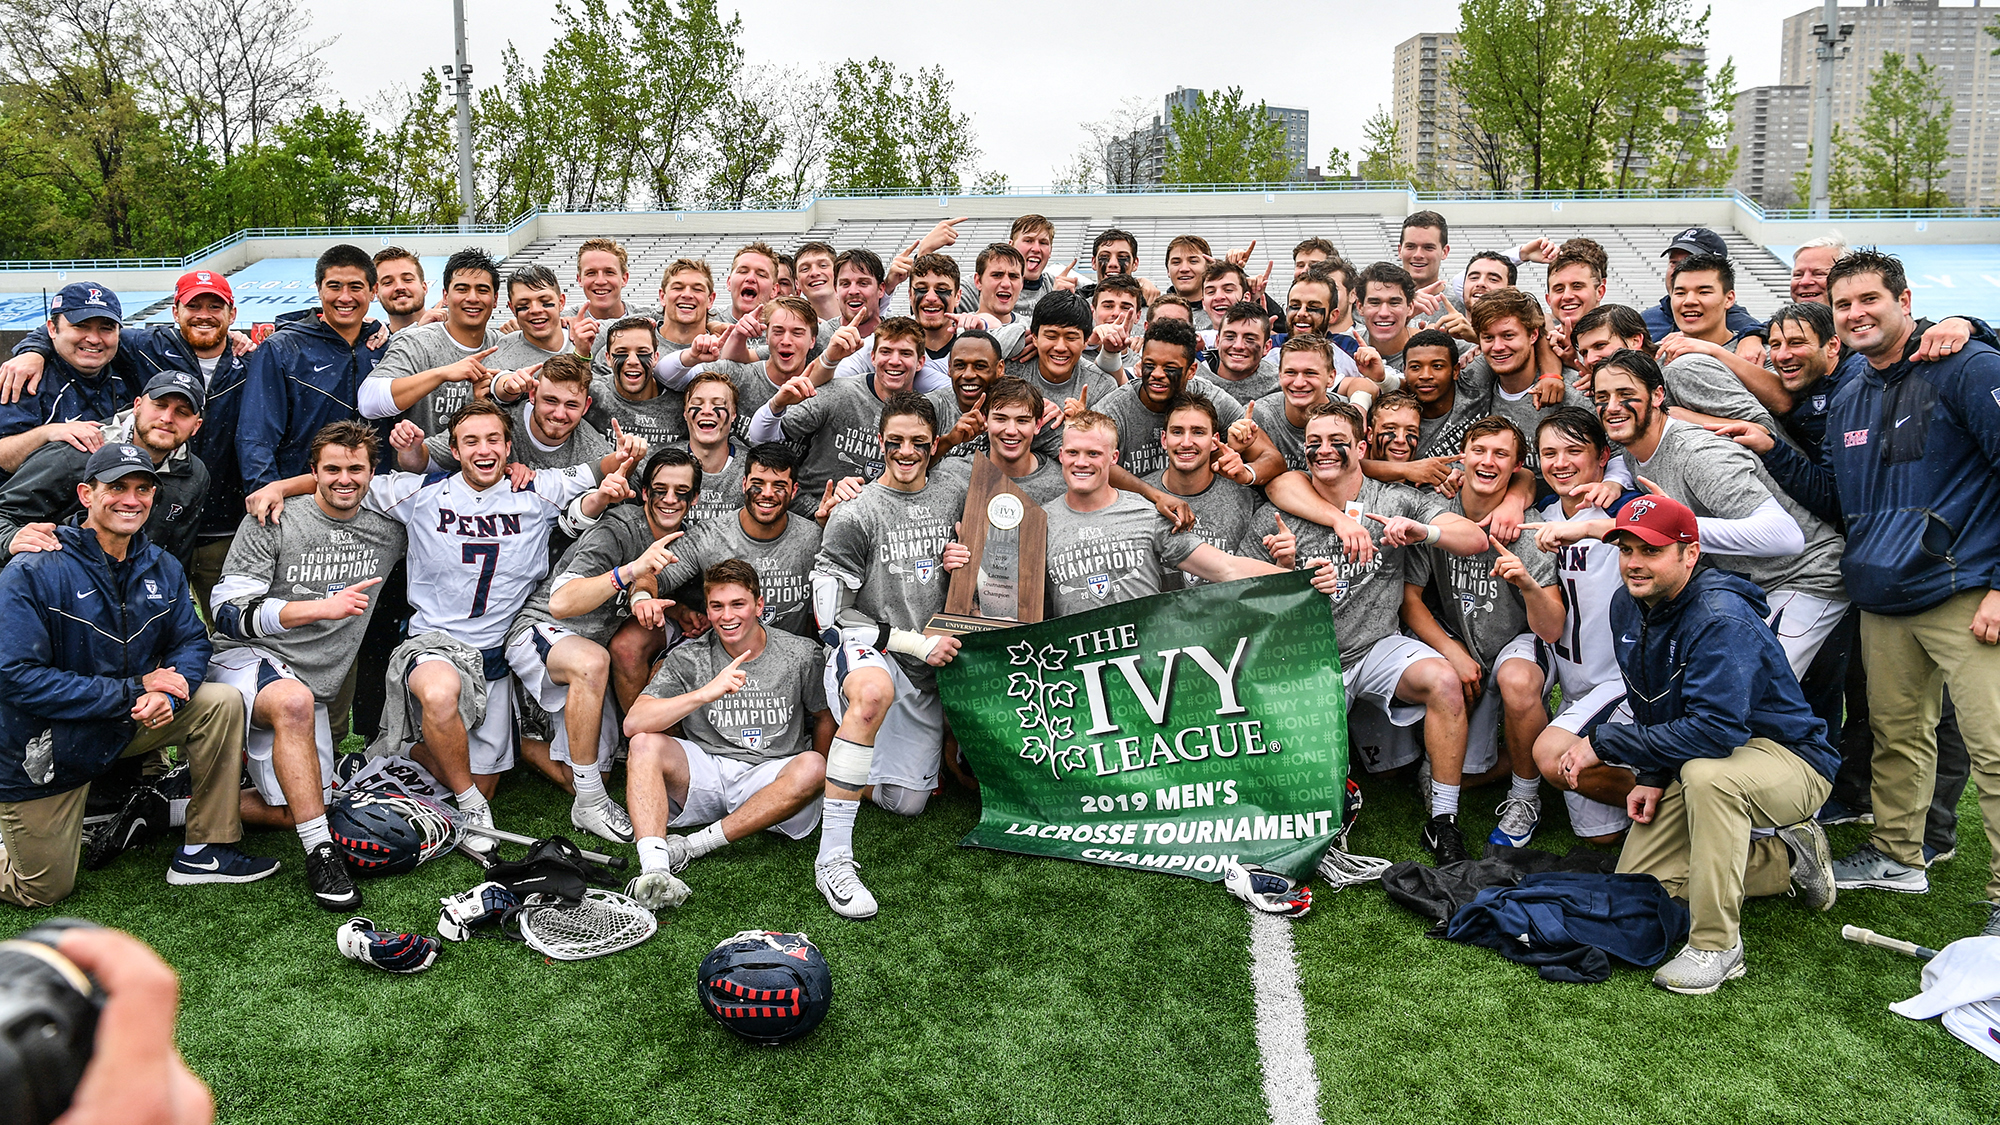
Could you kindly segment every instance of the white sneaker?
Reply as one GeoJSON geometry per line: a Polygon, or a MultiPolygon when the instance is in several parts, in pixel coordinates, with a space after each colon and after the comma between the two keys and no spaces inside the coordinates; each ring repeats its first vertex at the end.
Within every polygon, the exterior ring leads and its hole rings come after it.
{"type": "Polygon", "coordinates": [[[860,920],[874,917],[879,909],[876,899],[858,877],[858,863],[849,849],[835,850],[831,856],[816,863],[816,885],[834,912],[848,919],[860,920]]]}
{"type": "MultiPolygon", "coordinates": [[[[495,827],[490,804],[482,804],[475,809],[459,808],[459,819],[462,825],[490,828],[495,827]]],[[[485,856],[491,856],[497,848],[498,841],[490,837],[465,831],[461,836],[461,844],[485,856]]]]}
{"type": "Polygon", "coordinates": [[[670,873],[656,870],[643,872],[629,882],[625,889],[626,896],[633,899],[649,910],[656,911],[668,907],[678,907],[686,901],[691,893],[689,886],[670,873]]]}
{"type": "Polygon", "coordinates": [[[607,840],[620,843],[632,843],[634,838],[633,830],[628,814],[617,802],[607,796],[595,805],[586,806],[580,801],[573,803],[570,816],[573,826],[607,840]]]}
{"type": "Polygon", "coordinates": [[[1725,981],[1742,977],[1745,973],[1743,944],[1740,940],[1732,949],[1719,951],[1698,950],[1689,945],[1684,947],[1680,954],[1657,971],[1653,979],[1654,984],[1664,989],[1686,995],[1703,995],[1715,992],[1725,981]]]}

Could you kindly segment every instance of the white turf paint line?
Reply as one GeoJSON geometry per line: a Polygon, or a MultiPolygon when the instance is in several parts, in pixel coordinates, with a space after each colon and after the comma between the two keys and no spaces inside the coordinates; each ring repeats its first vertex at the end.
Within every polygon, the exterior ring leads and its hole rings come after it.
{"type": "Polygon", "coordinates": [[[1247,908],[1250,918],[1251,967],[1256,1013],[1256,1036],[1262,1064],[1263,1086],[1273,1125],[1320,1125],[1322,1120],[1318,1108],[1319,1086],[1309,1045],[1306,1018],[1289,920],[1247,908]]]}

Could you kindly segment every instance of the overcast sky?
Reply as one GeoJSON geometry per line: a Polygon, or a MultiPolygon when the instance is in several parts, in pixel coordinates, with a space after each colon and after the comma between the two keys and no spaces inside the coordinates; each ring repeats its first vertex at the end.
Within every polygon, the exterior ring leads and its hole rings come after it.
{"type": "MultiPolygon", "coordinates": [[[[1105,117],[1127,96],[1144,95],[1154,106],[1177,85],[1208,89],[1240,84],[1250,98],[1310,110],[1310,164],[1320,165],[1333,145],[1358,153],[1364,119],[1390,101],[1393,46],[1414,34],[1456,28],[1456,0],[1320,0],[1238,3],[1167,0],[1078,4],[1071,0],[1013,0],[991,8],[906,0],[878,0],[858,8],[787,0],[721,0],[743,16],[742,44],[751,62],[807,67],[878,54],[904,70],[941,63],[954,82],[956,103],[971,115],[983,154],[977,167],[1005,172],[1014,185],[1047,185],[1085,138],[1078,123],[1105,117]]],[[[449,0],[308,0],[317,36],[340,36],[324,54],[328,87],[351,104],[364,105],[383,87],[410,82],[453,57],[449,0]]],[[[1711,16],[1710,57],[1735,56],[1740,89],[1777,81],[1780,25],[1786,16],[1815,7],[1809,0],[1725,0],[1711,16]]],[[[466,0],[470,57],[480,86],[498,82],[500,53],[510,41],[535,60],[554,39],[558,0],[466,0]]]]}

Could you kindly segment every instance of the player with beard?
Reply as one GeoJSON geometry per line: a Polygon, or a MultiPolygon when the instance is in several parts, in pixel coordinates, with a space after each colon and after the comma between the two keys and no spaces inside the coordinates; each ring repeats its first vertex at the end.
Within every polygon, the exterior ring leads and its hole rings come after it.
{"type": "Polygon", "coordinates": [[[207,680],[241,691],[245,708],[249,786],[240,793],[240,814],[247,825],[295,828],[306,856],[307,881],[314,900],[327,910],[354,910],[362,901],[332,840],[324,813],[333,777],[335,745],[328,708],[337,703],[377,605],[373,594],[405,552],[405,530],[396,521],[362,506],[374,476],[377,439],[372,427],[355,420],[331,424],[316,435],[310,452],[314,494],[287,500],[282,518],[267,524],[244,517],[216,588],[215,645],[207,680]]]}
{"type": "MultiPolygon", "coordinates": [[[[1589,406],[1589,399],[1566,384],[1559,368],[1548,370],[1539,366],[1546,340],[1545,321],[1540,305],[1520,289],[1508,286],[1483,295],[1471,304],[1471,323],[1481,351],[1480,375],[1490,380],[1483,392],[1492,413],[1509,420],[1520,434],[1534,433],[1548,410],[1560,405],[1589,406]]],[[[1538,469],[1536,454],[1523,448],[1523,466],[1530,474],[1538,469]]]]}
{"type": "MultiPolygon", "coordinates": [[[[1311,487],[1323,506],[1361,515],[1359,525],[1342,531],[1306,518],[1289,523],[1298,558],[1333,560],[1315,578],[1315,586],[1330,597],[1348,708],[1363,698],[1377,705],[1400,727],[1424,720],[1425,754],[1432,770],[1431,807],[1419,842],[1441,864],[1467,858],[1457,816],[1467,733],[1464,693],[1452,665],[1433,649],[1397,632],[1411,545],[1440,545],[1455,554],[1477,554],[1488,548],[1487,534],[1470,521],[1446,511],[1444,502],[1434,495],[1368,478],[1361,472],[1361,451],[1366,435],[1361,413],[1349,403],[1330,403],[1317,408],[1307,423],[1306,452],[1311,464],[1311,487]]],[[[1245,556],[1270,558],[1260,532],[1275,525],[1279,510],[1268,502],[1257,511],[1241,549],[1245,556]]],[[[1401,762],[1378,762],[1371,769],[1391,768],[1401,762]]]]}
{"type": "Polygon", "coordinates": [[[718,372],[707,372],[695,378],[686,390],[686,417],[688,432],[688,449],[703,471],[703,485],[688,522],[693,526],[729,518],[743,505],[744,451],[733,442],[737,396],[732,379],[718,372]]]}
{"type": "MultiPolygon", "coordinates": [[[[1113,418],[1087,410],[1066,428],[1060,461],[1066,486],[1064,498],[1047,505],[1047,617],[1061,617],[1148,596],[1164,589],[1168,571],[1175,570],[1215,583],[1281,572],[1293,561],[1289,538],[1275,535],[1267,546],[1280,565],[1227,553],[1201,540],[1189,530],[1180,530],[1141,497],[1117,488],[1111,470],[1118,460],[1121,439],[1113,418]]],[[[1274,517],[1262,526],[1276,526],[1274,517]]]]}
{"type": "MultiPolygon", "coordinates": [[[[584,297],[581,303],[566,310],[565,319],[579,352],[586,350],[594,358],[601,356],[608,343],[602,328],[631,316],[665,318],[664,310],[633,305],[625,299],[624,292],[630,279],[628,253],[622,245],[610,238],[590,238],[578,247],[576,281],[584,297]]],[[[708,317],[705,303],[702,310],[703,323],[708,317]]],[[[712,295],[713,283],[710,277],[709,289],[712,295]]]]}
{"type": "MultiPolygon", "coordinates": [[[[1510,543],[1491,536],[1488,550],[1464,556],[1418,550],[1405,590],[1401,616],[1412,633],[1450,661],[1464,690],[1469,718],[1464,770],[1472,774],[1509,772],[1510,792],[1496,810],[1498,821],[1488,843],[1524,848],[1533,837],[1540,819],[1539,776],[1532,750],[1548,722],[1545,675],[1537,636],[1559,636],[1565,620],[1554,560],[1535,546],[1533,530],[1523,530],[1510,543]],[[1422,589],[1434,580],[1443,626],[1426,605],[1422,589]],[[1503,734],[1507,755],[1503,763],[1497,736],[1503,734]]],[[[1463,444],[1465,480],[1447,509],[1475,522],[1486,518],[1503,500],[1524,453],[1522,436],[1507,419],[1491,415],[1468,428],[1463,444]]]]}
{"type": "Polygon", "coordinates": [[[1039,420],[1045,411],[1045,401],[1033,385],[1012,377],[999,377],[980,393],[983,408],[965,412],[945,438],[955,441],[953,448],[971,451],[964,457],[940,457],[933,466],[932,475],[955,480],[968,486],[979,457],[988,457],[1011,482],[1038,505],[1047,505],[1062,494],[1065,488],[1057,458],[1042,447],[1048,436],[1060,436],[1059,428],[1040,429],[1039,420]],[[974,423],[980,428],[976,435],[968,436],[974,423]]]}
{"type": "MultiPolygon", "coordinates": [[[[1225,428],[1245,417],[1244,408],[1228,391],[1197,372],[1198,336],[1177,322],[1167,321],[1149,326],[1144,337],[1140,362],[1132,381],[1099,398],[1092,408],[1112,418],[1118,427],[1118,465],[1139,478],[1155,473],[1165,466],[1166,456],[1159,439],[1165,427],[1167,405],[1178,395],[1188,390],[1210,399],[1220,424],[1225,428]]],[[[1249,457],[1250,484],[1269,480],[1286,470],[1283,458],[1274,448],[1249,457]]]]}
{"type": "MultiPolygon", "coordinates": [[[[590,365],[579,355],[569,353],[545,362],[536,373],[514,372],[495,380],[496,397],[512,420],[512,430],[519,440],[514,443],[510,462],[532,469],[563,468],[590,463],[598,465],[599,477],[611,474],[621,462],[642,458],[648,446],[644,439],[624,433],[614,416],[609,436],[600,432],[585,420],[591,408],[590,365]]],[[[434,434],[423,443],[429,464],[423,471],[456,472],[461,467],[446,436],[434,434]]],[[[417,472],[415,451],[398,449],[399,468],[417,472]]]]}
{"type": "MultiPolygon", "coordinates": [[[[1199,308],[1202,302],[1204,275],[1214,256],[1209,243],[1198,235],[1181,235],[1173,239],[1166,248],[1165,265],[1170,291],[1185,301],[1191,311],[1199,308]]],[[[1196,327],[1207,327],[1206,323],[1199,323],[1196,327]]]]}
{"type": "MultiPolygon", "coordinates": [[[[1666,414],[1664,377],[1652,357],[1630,350],[1617,353],[1598,366],[1593,387],[1598,413],[1611,440],[1623,446],[1627,471],[1643,486],[1683,502],[1696,513],[1707,560],[1760,586],[1769,602],[1769,620],[1797,676],[1804,672],[1849,605],[1839,571],[1843,545],[1842,536],[1776,485],[1760,459],[1731,440],[1666,414]]],[[[1586,537],[1600,539],[1612,529],[1608,520],[1566,522],[1544,530],[1544,543],[1568,545],[1586,537]]]]}
{"type": "Polygon", "coordinates": [[[422,264],[415,254],[401,247],[391,246],[378,251],[373,257],[377,275],[376,300],[385,311],[385,327],[392,334],[417,325],[433,323],[444,319],[446,312],[443,306],[428,306],[428,288],[422,264]]]}
{"type": "Polygon", "coordinates": [[[531,265],[516,270],[506,278],[506,299],[514,330],[504,336],[498,349],[491,358],[491,366],[500,371],[519,371],[571,349],[562,318],[564,296],[560,282],[547,266],[531,265]]]}
{"type": "Polygon", "coordinates": [[[626,890],[652,910],[670,904],[683,892],[672,877],[696,859],[765,829],[794,840],[809,836],[820,819],[819,797],[825,789],[826,759],[836,728],[824,691],[824,654],[817,642],[764,626],[765,600],[757,574],[741,560],[727,560],[704,572],[704,601],[713,629],[707,637],[685,644],[671,653],[625,722],[633,742],[627,787],[633,806],[642,870],[626,890]],[[667,828],[705,826],[687,835],[666,835],[667,828]],[[684,738],[661,733],[679,728],[684,738]]]}
{"type": "MultiPolygon", "coordinates": [[[[800,497],[794,508],[807,513],[829,487],[852,476],[868,482],[881,473],[879,430],[881,408],[900,392],[911,390],[922,356],[922,331],[916,321],[903,316],[880,322],[873,335],[873,370],[861,379],[835,379],[819,387],[808,374],[793,377],[758,408],[748,430],[751,442],[786,440],[806,445],[800,472],[800,497]]],[[[841,332],[858,332],[854,325],[847,325],[841,332]]],[[[925,452],[929,454],[931,438],[925,439],[925,452]]]]}
{"type": "MultiPolygon", "coordinates": [[[[622,471],[597,480],[597,465],[536,471],[531,487],[516,492],[506,484],[511,422],[503,409],[487,400],[474,400],[462,408],[451,424],[452,452],[463,464],[461,472],[440,478],[402,472],[381,475],[372,482],[366,506],[403,524],[409,533],[410,638],[391,654],[386,672],[390,701],[374,746],[378,754],[400,752],[416,742],[415,757],[455,794],[461,817],[475,825],[493,825],[488,799],[501,773],[513,765],[514,724],[505,645],[512,622],[549,568],[549,538],[558,526],[575,535],[592,526],[608,507],[632,494],[622,471]]],[[[407,447],[409,428],[399,426],[393,442],[407,447]]],[[[475,837],[470,846],[491,852],[494,842],[475,837]]]]}
{"type": "Polygon", "coordinates": [[[650,448],[660,448],[686,438],[684,396],[680,390],[666,386],[655,376],[661,344],[659,330],[649,318],[631,317],[612,324],[605,332],[607,346],[593,370],[587,422],[601,433],[609,433],[614,425],[626,433],[643,438],[650,448]]]}
{"type": "MultiPolygon", "coordinates": [[[[143,387],[160,373],[179,371],[195,377],[204,389],[205,401],[199,411],[202,423],[191,448],[209,474],[208,489],[202,504],[195,508],[199,521],[193,552],[180,554],[204,615],[210,611],[209,591],[216,581],[244,507],[244,489],[236,454],[237,431],[248,360],[232,346],[230,327],[237,313],[228,279],[215,271],[197,270],[184,274],[176,285],[172,324],[122,329],[109,369],[133,387],[143,387]]],[[[17,354],[0,368],[0,402],[12,402],[23,392],[35,394],[52,348],[45,325],[36,327],[17,347],[17,354]]],[[[148,536],[158,543],[161,529],[149,525],[148,536]]]]}
{"type": "Polygon", "coordinates": [[[499,265],[483,251],[469,248],[453,254],[444,268],[442,283],[447,316],[442,322],[415,326],[393,336],[382,357],[358,392],[360,415],[371,420],[398,417],[412,422],[427,435],[441,433],[444,421],[474,397],[487,397],[492,379],[501,370],[488,365],[503,337],[490,323],[499,290],[499,265]]]}
{"type": "MultiPolygon", "coordinates": [[[[1550,540],[1565,615],[1559,632],[1553,635],[1537,631],[1552,652],[1562,694],[1562,708],[1534,742],[1534,758],[1543,778],[1564,795],[1573,833],[1598,846],[1615,846],[1629,824],[1624,803],[1637,778],[1632,770],[1600,764],[1571,777],[1561,769],[1562,756],[1606,722],[1631,722],[1631,711],[1625,706],[1626,686],[1617,664],[1609,622],[1610,601],[1623,586],[1616,545],[1587,539],[1559,547],[1550,540]]],[[[1545,522],[1615,518],[1638,493],[1605,481],[1604,470],[1610,458],[1609,439],[1594,411],[1564,406],[1556,408],[1541,422],[1538,439],[1542,476],[1556,496],[1536,517],[1545,522]]],[[[1539,547],[1542,522],[1523,526],[1535,530],[1539,547]]]]}
{"type": "Polygon", "coordinates": [[[710,568],[731,558],[748,562],[757,573],[764,601],[763,622],[770,627],[805,637],[815,637],[809,577],[821,540],[821,528],[814,520],[796,515],[788,509],[798,491],[796,454],[785,443],[771,442],[751,447],[745,455],[737,509],[724,517],[693,527],[687,538],[676,544],[677,559],[658,577],[661,588],[674,591],[705,573],[710,568]]]}
{"type": "Polygon", "coordinates": [[[1593,240],[1579,237],[1565,241],[1547,270],[1546,301],[1552,319],[1548,332],[1551,348],[1566,365],[1577,367],[1573,343],[1577,321],[1601,304],[1605,296],[1608,271],[1608,257],[1602,247],[1593,240]]]}
{"type": "Polygon", "coordinates": [[[1355,339],[1344,280],[1352,276],[1352,269],[1335,258],[1333,270],[1314,266],[1296,279],[1287,295],[1287,321],[1292,336],[1319,335],[1334,346],[1333,371],[1342,380],[1363,375],[1363,365],[1375,373],[1367,377],[1379,383],[1386,375],[1379,352],[1355,339]]]}
{"type": "MultiPolygon", "coordinates": [[[[1188,533],[1220,550],[1233,552],[1249,531],[1249,519],[1258,502],[1257,494],[1235,478],[1248,475],[1237,453],[1221,442],[1222,431],[1213,403],[1200,393],[1182,392],[1169,402],[1160,440],[1167,454],[1164,468],[1143,478],[1147,484],[1184,499],[1195,514],[1195,521],[1188,533]]],[[[1204,580],[1177,570],[1164,576],[1162,589],[1172,590],[1200,584],[1204,580]]],[[[1286,533],[1280,517],[1273,534],[1286,533]]]]}
{"type": "Polygon", "coordinates": [[[824,675],[825,695],[840,725],[828,750],[820,846],[815,865],[816,884],[834,912],[852,920],[874,916],[878,903],[859,878],[852,840],[860,800],[868,798],[889,811],[912,817],[922,811],[938,781],[944,726],[934,670],[956,656],[959,640],[921,632],[944,604],[948,573],[970,560],[966,548],[952,540],[966,492],[958,482],[931,477],[928,472],[937,425],[929,403],[915,393],[894,393],[878,412],[878,454],[884,465],[882,476],[830,513],[812,575],[813,603],[822,641],[831,648],[824,675]]]}
{"type": "Polygon", "coordinates": [[[1146,305],[1144,290],[1138,280],[1128,275],[1117,274],[1103,279],[1094,286],[1089,300],[1093,315],[1094,326],[1086,345],[1085,359],[1123,382],[1125,367],[1136,357],[1131,355],[1135,333],[1142,331],[1143,315],[1146,305]]]}

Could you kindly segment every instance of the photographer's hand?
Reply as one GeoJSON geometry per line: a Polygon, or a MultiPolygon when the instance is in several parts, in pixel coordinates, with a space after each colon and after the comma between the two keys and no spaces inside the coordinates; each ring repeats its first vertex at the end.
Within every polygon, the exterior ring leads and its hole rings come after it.
{"type": "Polygon", "coordinates": [[[57,1120],[57,1125],[207,1125],[214,1120],[213,1099],[207,1086],[188,1069],[175,1048],[174,1032],[178,1001],[178,980],[173,970],[148,946],[123,932],[106,929],[74,929],[63,934],[58,947],[63,955],[96,978],[107,998],[97,1027],[94,1055],[83,1075],[69,1110],[57,1120]]]}

